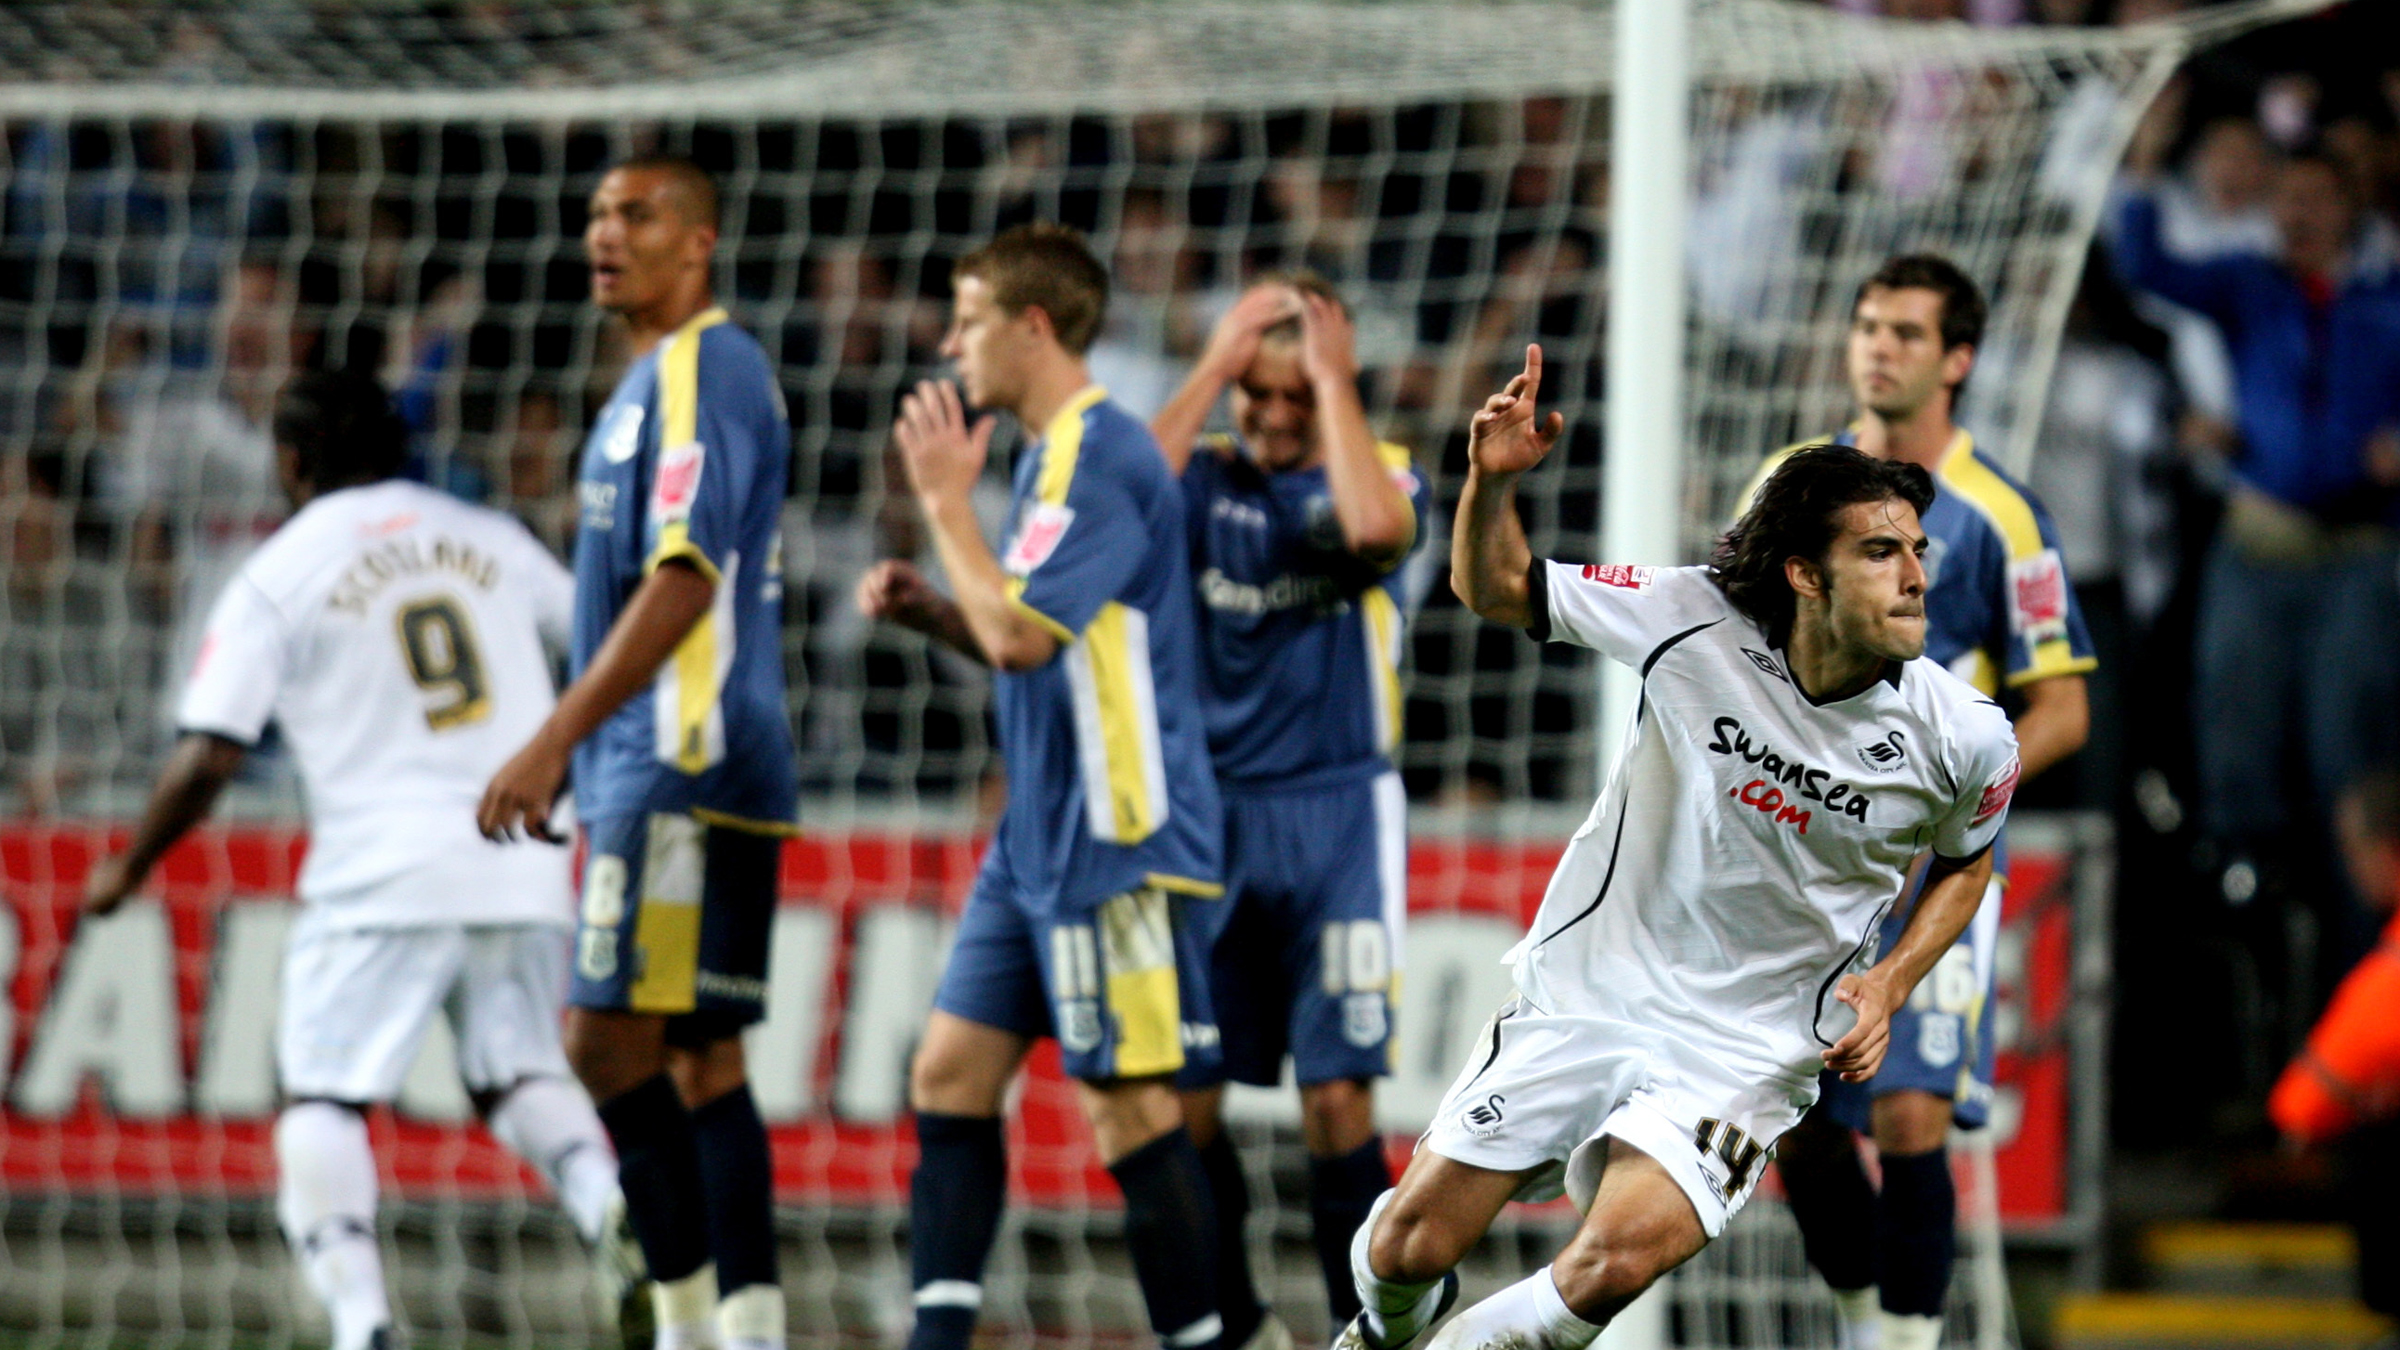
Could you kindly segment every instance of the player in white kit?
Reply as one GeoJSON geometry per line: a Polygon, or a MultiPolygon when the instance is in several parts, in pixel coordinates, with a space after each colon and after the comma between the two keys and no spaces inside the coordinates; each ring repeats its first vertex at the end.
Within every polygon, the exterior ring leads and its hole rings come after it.
{"type": "Polygon", "coordinates": [[[1795,452],[1719,546],[1713,567],[1578,566],[1534,559],[1515,513],[1514,479],[1538,463],[1564,426],[1558,413],[1538,423],[1539,348],[1528,349],[1526,369],[1472,419],[1469,475],[1453,529],[1452,586],[1477,612],[1543,639],[1584,644],[1641,672],[1642,695],[1622,753],[1553,876],[1531,930],[1511,954],[1518,995],[1493,1019],[1397,1187],[1383,1196],[1352,1246],[1363,1311],[1340,1335],[1336,1350],[1396,1350],[1422,1333],[1455,1296],[1454,1266],[1509,1200],[1568,1194],[1586,1217],[1554,1264],[1459,1315],[1434,1346],[1581,1348],[1647,1286],[1701,1249],[1748,1198],[1776,1141],[1814,1103],[1821,1068],[1861,1081],[1882,1061],[1890,1016],[1974,916],[2017,773],[2014,738],[2002,709],[1922,656],[1925,637],[1922,511],[1933,497],[1924,471],[1831,446],[1795,452]],[[1877,955],[1872,940],[1916,856],[1932,853],[1924,897],[1890,951],[1877,955]]]}
{"type": "Polygon", "coordinates": [[[559,1031],[573,915],[568,850],[547,843],[491,844],[477,831],[474,810],[492,773],[538,726],[554,704],[551,651],[565,646],[573,589],[567,573],[517,521],[398,478],[406,435],[378,383],[360,374],[307,374],[282,394],[275,420],[279,472],[297,513],[248,560],[217,600],[179,708],[181,735],[128,849],[97,864],[86,886],[85,909],[106,914],[137,889],[166,850],[203,817],[271,721],[293,752],[306,789],[311,839],[297,888],[305,907],[291,934],[283,969],[277,1053],[285,1107],[277,1122],[278,1210],[286,1235],[332,1318],[335,1350],[387,1346],[391,1334],[375,1224],[377,1175],[364,1109],[394,1099],[435,1015],[444,1015],[457,1039],[459,1072],[491,1132],[545,1175],[616,1281],[637,1273],[619,1229],[615,1159],[589,1100],[564,1060],[559,1031]]]}

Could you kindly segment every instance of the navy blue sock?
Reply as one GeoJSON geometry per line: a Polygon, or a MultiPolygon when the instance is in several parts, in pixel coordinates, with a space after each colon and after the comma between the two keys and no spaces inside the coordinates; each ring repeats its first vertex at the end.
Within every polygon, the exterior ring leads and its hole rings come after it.
{"type": "Polygon", "coordinates": [[[1392,1184],[1381,1138],[1377,1136],[1349,1153],[1310,1159],[1310,1204],[1314,1242],[1325,1282],[1331,1319],[1336,1328],[1347,1324],[1361,1310],[1350,1265],[1350,1246],[1356,1231],[1364,1221],[1376,1198],[1392,1184]]]}
{"type": "Polygon", "coordinates": [[[667,1074],[661,1073],[602,1104],[596,1110],[618,1154],[621,1186],[631,1221],[653,1278],[670,1282],[689,1276],[709,1260],[708,1226],[693,1123],[667,1074]]]}
{"type": "Polygon", "coordinates": [[[1866,1175],[1848,1130],[1840,1131],[1838,1140],[1777,1161],[1792,1215],[1802,1233],[1805,1257],[1833,1289],[1858,1291],[1875,1283],[1875,1216],[1879,1212],[1876,1194],[1866,1175]]]}
{"type": "Polygon", "coordinates": [[[698,1107],[691,1115],[708,1221],[708,1235],[721,1297],[753,1284],[778,1285],[778,1265],[773,1216],[773,1168],[767,1132],[746,1083],[698,1107]]]}
{"type": "Polygon", "coordinates": [[[1249,1264],[1245,1237],[1250,1198],[1240,1157],[1230,1138],[1221,1130],[1208,1146],[1198,1150],[1216,1212],[1217,1248],[1217,1279],[1225,1345],[1238,1347],[1247,1342],[1266,1314],[1258,1297],[1249,1264]]]}
{"type": "Polygon", "coordinates": [[[1221,1330],[1214,1262],[1218,1247],[1216,1218],[1205,1167],[1186,1130],[1180,1126],[1121,1158],[1109,1168],[1126,1197],[1126,1239],[1155,1333],[1171,1350],[1216,1350],[1221,1330]]]}
{"type": "Polygon", "coordinates": [[[920,1158],[910,1184],[912,1286],[921,1300],[917,1307],[907,1350],[967,1350],[978,1318],[981,1276],[1005,1205],[1007,1170],[1001,1121],[996,1118],[956,1116],[920,1111],[915,1116],[920,1158]]]}
{"type": "Polygon", "coordinates": [[[1937,1149],[1926,1154],[1882,1157],[1882,1189],[1877,1203],[1874,1246],[1881,1307],[1889,1313],[1922,1316],[1941,1316],[1955,1254],[1955,1189],[1945,1150],[1937,1149]]]}

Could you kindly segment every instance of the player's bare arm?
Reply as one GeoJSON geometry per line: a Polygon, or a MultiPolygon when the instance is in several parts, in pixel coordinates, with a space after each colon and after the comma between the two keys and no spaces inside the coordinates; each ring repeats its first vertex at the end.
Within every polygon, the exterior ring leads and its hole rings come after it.
{"type": "Polygon", "coordinates": [[[1563,415],[1555,411],[1537,421],[1536,403],[1542,372],[1541,348],[1528,345],[1524,369],[1474,415],[1470,424],[1469,469],[1453,531],[1451,585],[1460,599],[1484,618],[1523,629],[1533,622],[1526,577],[1533,558],[1515,508],[1515,480],[1542,461],[1564,429],[1563,415]]]}
{"type": "Polygon", "coordinates": [[[1252,287],[1218,320],[1198,362],[1183,385],[1154,416],[1150,427],[1172,474],[1180,475],[1188,462],[1201,432],[1222,395],[1251,365],[1266,329],[1292,316],[1295,303],[1291,287],[1270,284],[1252,287]]]}
{"type": "Polygon", "coordinates": [[[549,828],[549,814],[564,785],[573,749],[654,678],[659,669],[713,604],[716,583],[687,561],[672,558],[659,565],[634,592],[585,671],[561,695],[557,705],[530,742],[497,771],[487,788],[477,812],[478,826],[488,839],[513,840],[519,827],[530,837],[548,842],[564,842],[549,828]]]}
{"type": "Polygon", "coordinates": [[[1866,1082],[1878,1071],[1889,1045],[1891,1014],[1905,1002],[1917,985],[1965,931],[1983,900],[1994,867],[1990,848],[1966,862],[1934,855],[1920,899],[1893,948],[1863,974],[1846,976],[1838,983],[1835,998],[1857,1010],[1858,1023],[1823,1054],[1825,1064],[1848,1082],[1866,1082]]]}
{"type": "Polygon", "coordinates": [[[940,560],[955,589],[954,606],[985,662],[1006,671],[1034,670],[1052,659],[1059,645],[1056,638],[1022,610],[1009,595],[1008,578],[983,535],[972,506],[971,492],[986,462],[994,421],[987,417],[970,426],[956,385],[928,380],[905,398],[895,433],[907,472],[929,525],[940,560]]]}
{"type": "Polygon", "coordinates": [[[157,862],[181,837],[208,815],[226,783],[238,772],[248,750],[236,741],[208,733],[192,732],[180,738],[154,786],[132,841],[124,850],[97,863],[88,875],[81,904],[84,911],[98,916],[110,913],[142,885],[157,862]]]}
{"type": "Polygon", "coordinates": [[[1301,331],[1300,356],[1315,399],[1316,422],[1334,514],[1349,552],[1378,567],[1391,568],[1405,557],[1414,540],[1416,524],[1410,500],[1383,463],[1357,387],[1358,375],[1354,323],[1335,299],[1298,291],[1301,331]]]}
{"type": "Polygon", "coordinates": [[[2089,738],[2090,712],[2086,677],[2078,674],[2049,677],[2026,684],[2020,691],[2025,704],[2014,725],[2024,777],[2030,779],[2079,751],[2089,738]]]}
{"type": "Polygon", "coordinates": [[[887,559],[869,570],[861,579],[856,592],[856,604],[867,618],[893,622],[936,639],[980,664],[989,661],[957,604],[934,587],[912,563],[901,559],[887,559]]]}

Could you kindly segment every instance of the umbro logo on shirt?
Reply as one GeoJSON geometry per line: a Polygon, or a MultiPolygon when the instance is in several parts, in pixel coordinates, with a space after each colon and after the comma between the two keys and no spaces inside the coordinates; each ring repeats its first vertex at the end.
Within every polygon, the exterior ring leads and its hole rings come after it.
{"type": "Polygon", "coordinates": [[[1740,649],[1743,655],[1758,669],[1772,677],[1788,682],[1788,678],[1777,662],[1767,654],[1745,647],[1740,649]]]}

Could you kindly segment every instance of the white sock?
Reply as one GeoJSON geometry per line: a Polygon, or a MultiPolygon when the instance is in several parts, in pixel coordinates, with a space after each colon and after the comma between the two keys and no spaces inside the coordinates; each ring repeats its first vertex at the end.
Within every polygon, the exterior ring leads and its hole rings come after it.
{"type": "Polygon", "coordinates": [[[1503,1346],[1523,1346],[1543,1350],[1586,1350],[1604,1329],[1573,1314],[1557,1288],[1551,1268],[1547,1267],[1460,1313],[1447,1324],[1426,1350],[1488,1350],[1503,1346]]]}
{"type": "Polygon", "coordinates": [[[578,1085],[564,1079],[543,1077],[525,1080],[512,1089],[491,1112],[486,1123],[496,1138],[543,1174],[587,1243],[598,1243],[604,1235],[610,1204],[617,1194],[617,1161],[587,1093],[578,1085]]]}
{"type": "Polygon", "coordinates": [[[1370,1260],[1373,1232],[1380,1215],[1396,1194],[1396,1189],[1388,1189],[1375,1200],[1368,1215],[1353,1235],[1350,1256],[1354,1284],[1364,1308],[1362,1315],[1369,1338],[1380,1346],[1400,1345],[1421,1333],[1438,1308],[1441,1281],[1411,1284],[1385,1280],[1373,1271],[1370,1260]]]}
{"type": "Polygon", "coordinates": [[[1880,1320],[1879,1291],[1874,1285],[1854,1290],[1830,1289],[1839,1317],[1842,1350],[1878,1350],[1880,1343],[1880,1320]]]}
{"type": "Polygon", "coordinates": [[[716,1324],[722,1350],[782,1350],[785,1345],[785,1300],[780,1286],[753,1283],[720,1300],[716,1312],[716,1324]]]}
{"type": "Polygon", "coordinates": [[[655,1325],[654,1350],[708,1350],[716,1346],[715,1317],[718,1300],[714,1264],[704,1264],[690,1275],[674,1282],[656,1281],[651,1285],[655,1325]]]}
{"type": "Polygon", "coordinates": [[[1877,1319],[1881,1350],[1938,1350],[1944,1320],[1940,1317],[1900,1314],[1880,1310],[1877,1319]]]}
{"type": "Polygon", "coordinates": [[[353,1110],[322,1101],[306,1101],[286,1108],[277,1121],[273,1138],[278,1166],[278,1215],[287,1238],[310,1284],[332,1317],[334,1350],[363,1350],[373,1332],[390,1321],[376,1229],[377,1173],[364,1118],[353,1110]]]}

